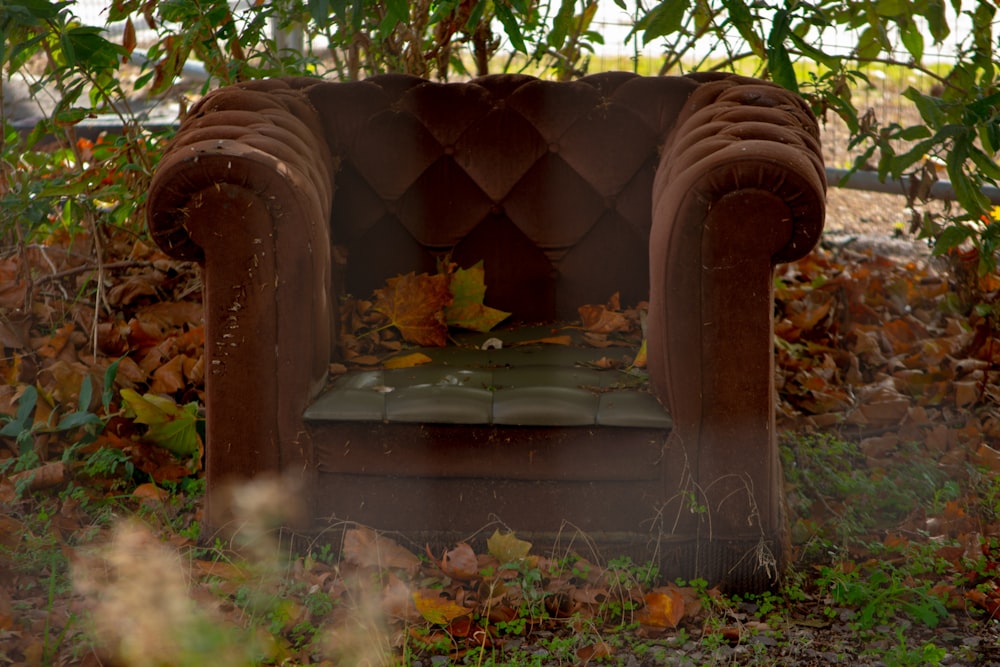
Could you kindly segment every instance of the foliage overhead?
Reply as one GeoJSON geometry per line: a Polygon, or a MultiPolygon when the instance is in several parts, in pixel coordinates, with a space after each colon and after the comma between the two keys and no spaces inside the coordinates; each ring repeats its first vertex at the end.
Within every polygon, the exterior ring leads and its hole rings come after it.
{"type": "Polygon", "coordinates": [[[939,177],[935,165],[943,164],[961,210],[944,217],[914,211],[912,230],[935,241],[938,252],[946,252],[968,241],[979,250],[983,272],[995,266],[994,254],[1000,247],[1000,224],[988,215],[990,202],[981,191],[982,185],[997,185],[1000,175],[996,157],[1000,147],[1000,54],[997,50],[997,6],[989,0],[940,0],[853,2],[846,0],[807,2],[724,0],[664,0],[651,6],[636,24],[633,33],[645,43],[663,43],[665,55],[661,73],[684,68],[751,72],[802,94],[819,113],[834,112],[845,121],[851,133],[851,147],[862,150],[853,165],[854,169],[876,168],[880,179],[911,177],[910,205],[926,201],[931,184],[939,177]],[[893,65],[921,77],[901,94],[919,110],[920,122],[905,126],[857,108],[851,92],[872,85],[868,71],[893,65]],[[932,49],[943,46],[950,37],[956,53],[939,62],[932,49]]]}

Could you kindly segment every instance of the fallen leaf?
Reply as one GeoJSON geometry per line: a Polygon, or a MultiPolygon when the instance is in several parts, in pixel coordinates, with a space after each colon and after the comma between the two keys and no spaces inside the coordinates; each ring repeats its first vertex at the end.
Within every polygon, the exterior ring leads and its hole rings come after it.
{"type": "Polygon", "coordinates": [[[513,531],[501,534],[497,528],[494,533],[487,541],[487,546],[488,552],[492,555],[502,564],[512,563],[520,561],[527,557],[530,551],[532,544],[524,540],[518,539],[513,531]]]}
{"type": "Polygon", "coordinates": [[[167,500],[170,496],[169,492],[165,489],[160,487],[153,483],[145,483],[136,487],[132,494],[133,497],[140,500],[144,504],[161,504],[167,500]]]}
{"type": "Polygon", "coordinates": [[[1000,451],[997,450],[985,443],[981,443],[977,449],[973,458],[976,464],[986,468],[995,473],[1000,473],[1000,451]]]}
{"type": "Polygon", "coordinates": [[[624,314],[620,312],[610,310],[606,305],[584,305],[577,308],[581,318],[581,325],[584,330],[596,333],[603,333],[626,332],[630,330],[631,326],[624,314]]]}
{"type": "Polygon", "coordinates": [[[195,456],[201,453],[200,438],[197,431],[198,411],[198,403],[192,402],[182,407],[171,399],[153,394],[140,395],[132,389],[124,388],[119,392],[127,407],[126,413],[134,418],[136,422],[148,426],[144,439],[151,443],[164,448],[180,456],[195,456]]]}
{"type": "Polygon", "coordinates": [[[597,660],[609,657],[613,655],[613,648],[606,642],[602,642],[597,643],[582,647],[576,652],[578,658],[585,664],[592,660],[597,660]]]}
{"type": "Polygon", "coordinates": [[[415,598],[408,584],[398,577],[394,572],[390,572],[382,592],[381,608],[388,618],[401,620],[409,622],[416,622],[420,620],[421,616],[414,605],[415,598]]]}
{"type": "Polygon", "coordinates": [[[637,352],[632,365],[637,368],[645,368],[647,365],[647,340],[644,338],[637,352]]]}
{"type": "Polygon", "coordinates": [[[359,567],[383,569],[399,569],[412,574],[416,573],[420,567],[420,561],[415,555],[392,540],[381,536],[374,530],[362,527],[349,530],[345,532],[343,550],[345,561],[359,567]]]}
{"type": "Polygon", "coordinates": [[[484,301],[486,289],[483,262],[481,261],[467,269],[457,269],[451,274],[449,287],[453,298],[452,303],[445,308],[445,318],[448,325],[480,332],[491,331],[495,326],[508,317],[510,313],[498,310],[484,305],[484,301]]]}
{"type": "Polygon", "coordinates": [[[164,364],[155,369],[152,375],[152,382],[150,386],[150,392],[157,394],[173,394],[185,388],[186,384],[183,371],[183,364],[186,357],[182,355],[174,356],[174,357],[164,364]]]}
{"type": "Polygon", "coordinates": [[[654,589],[644,596],[645,605],[643,609],[639,611],[637,618],[641,624],[654,627],[665,628],[675,628],[684,615],[684,599],[682,595],[676,588],[668,587],[654,589]]]}
{"type": "Polygon", "coordinates": [[[479,568],[478,561],[474,552],[470,546],[466,543],[460,543],[453,549],[445,553],[440,563],[440,567],[446,575],[455,579],[464,580],[469,580],[479,575],[479,568]]]}
{"type": "Polygon", "coordinates": [[[440,274],[431,275],[411,273],[388,279],[384,288],[375,290],[376,300],[372,308],[388,317],[390,326],[395,327],[405,340],[423,346],[444,346],[447,342],[447,326],[444,315],[444,308],[452,302],[452,296],[448,286],[448,276],[440,274]]]}
{"type": "Polygon", "coordinates": [[[471,610],[458,604],[452,599],[445,596],[441,590],[433,589],[422,589],[413,592],[413,600],[417,610],[424,619],[435,624],[446,625],[455,619],[469,614],[471,610]]]}
{"type": "Polygon", "coordinates": [[[511,346],[523,346],[541,344],[545,344],[567,346],[572,345],[572,337],[569,335],[559,335],[516,342],[511,344],[511,346]]]}
{"type": "Polygon", "coordinates": [[[392,358],[386,360],[383,364],[384,368],[389,369],[404,369],[433,362],[431,358],[425,354],[417,352],[392,358]]]}

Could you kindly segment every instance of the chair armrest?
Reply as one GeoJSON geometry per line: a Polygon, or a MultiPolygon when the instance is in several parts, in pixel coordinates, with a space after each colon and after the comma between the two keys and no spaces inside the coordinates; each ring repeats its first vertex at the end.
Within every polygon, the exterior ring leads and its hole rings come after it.
{"type": "Polygon", "coordinates": [[[654,188],[653,219],[650,246],[651,288],[648,327],[648,360],[651,380],[659,398],[668,405],[675,424],[672,436],[682,442],[700,483],[716,534],[732,535],[779,525],[780,506],[753,491],[780,481],[774,433],[773,308],[773,265],[805,256],[819,239],[824,221],[826,184],[816,119],[800,97],[771,84],[734,76],[705,81],[693,92],[663,152],[654,188]]]}
{"type": "MultiPolygon", "coordinates": [[[[333,187],[331,158],[315,111],[299,90],[303,82],[278,80],[214,90],[193,108],[162,159],[152,180],[147,205],[147,223],[154,239],[169,255],[202,263],[206,333],[207,473],[215,484],[229,477],[249,477],[265,471],[304,470],[310,456],[300,420],[304,409],[323,384],[328,367],[336,314],[331,302],[329,220],[333,187]]],[[[218,514],[209,517],[210,524],[220,526],[218,514]]]]}

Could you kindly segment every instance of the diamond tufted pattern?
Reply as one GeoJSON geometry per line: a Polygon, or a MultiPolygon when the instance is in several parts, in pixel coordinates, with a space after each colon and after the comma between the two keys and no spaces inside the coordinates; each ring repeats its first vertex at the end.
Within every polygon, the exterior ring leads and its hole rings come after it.
{"type": "Polygon", "coordinates": [[[485,261],[490,303],[529,321],[573,317],[579,304],[604,301],[615,289],[631,304],[648,296],[647,242],[650,225],[650,191],[656,164],[681,105],[697,83],[686,79],[653,79],[618,73],[588,77],[573,84],[547,82],[524,76],[494,76],[459,85],[439,84],[402,76],[383,76],[353,85],[319,84],[307,92],[326,130],[327,143],[341,166],[332,217],[333,242],[344,247],[348,261],[345,290],[364,295],[398,272],[432,270],[435,257],[449,251],[461,262],[485,261]]]}

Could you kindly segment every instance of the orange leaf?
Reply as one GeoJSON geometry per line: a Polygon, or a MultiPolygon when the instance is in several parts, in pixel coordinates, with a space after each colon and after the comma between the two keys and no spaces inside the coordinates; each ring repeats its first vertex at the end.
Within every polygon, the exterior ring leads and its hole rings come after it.
{"type": "Polygon", "coordinates": [[[440,274],[434,275],[412,273],[388,279],[385,288],[375,290],[376,301],[372,309],[389,317],[389,324],[397,329],[405,340],[419,345],[430,346],[445,346],[447,341],[447,326],[444,315],[444,308],[452,302],[452,295],[449,289],[447,276],[440,274]]]}
{"type": "Polygon", "coordinates": [[[127,53],[131,54],[137,46],[136,33],[131,17],[128,17],[124,28],[123,37],[123,46],[127,53]]]}
{"type": "Polygon", "coordinates": [[[179,355],[162,365],[153,372],[153,380],[150,387],[151,392],[157,394],[171,394],[182,389],[186,386],[183,373],[183,362],[186,357],[179,355]]]}
{"type": "Polygon", "coordinates": [[[50,336],[47,342],[38,347],[37,351],[40,356],[48,358],[54,358],[63,350],[75,328],[72,322],[61,327],[54,333],[50,336]]]}
{"type": "Polygon", "coordinates": [[[453,549],[444,554],[440,565],[442,570],[446,575],[455,579],[468,580],[476,577],[479,573],[479,568],[478,561],[474,552],[468,544],[464,543],[460,543],[453,549]]]}
{"type": "Polygon", "coordinates": [[[659,588],[644,595],[645,607],[638,613],[638,619],[642,625],[664,628],[675,628],[684,615],[684,600],[682,594],[675,588],[659,588]]]}
{"type": "Polygon", "coordinates": [[[578,308],[583,329],[587,331],[598,333],[627,332],[630,328],[630,324],[623,313],[614,311],[603,305],[583,305],[578,308]]]}
{"type": "Polygon", "coordinates": [[[169,492],[153,483],[145,483],[138,486],[133,492],[133,497],[139,500],[146,505],[159,505],[165,502],[169,497],[169,492]]]}

